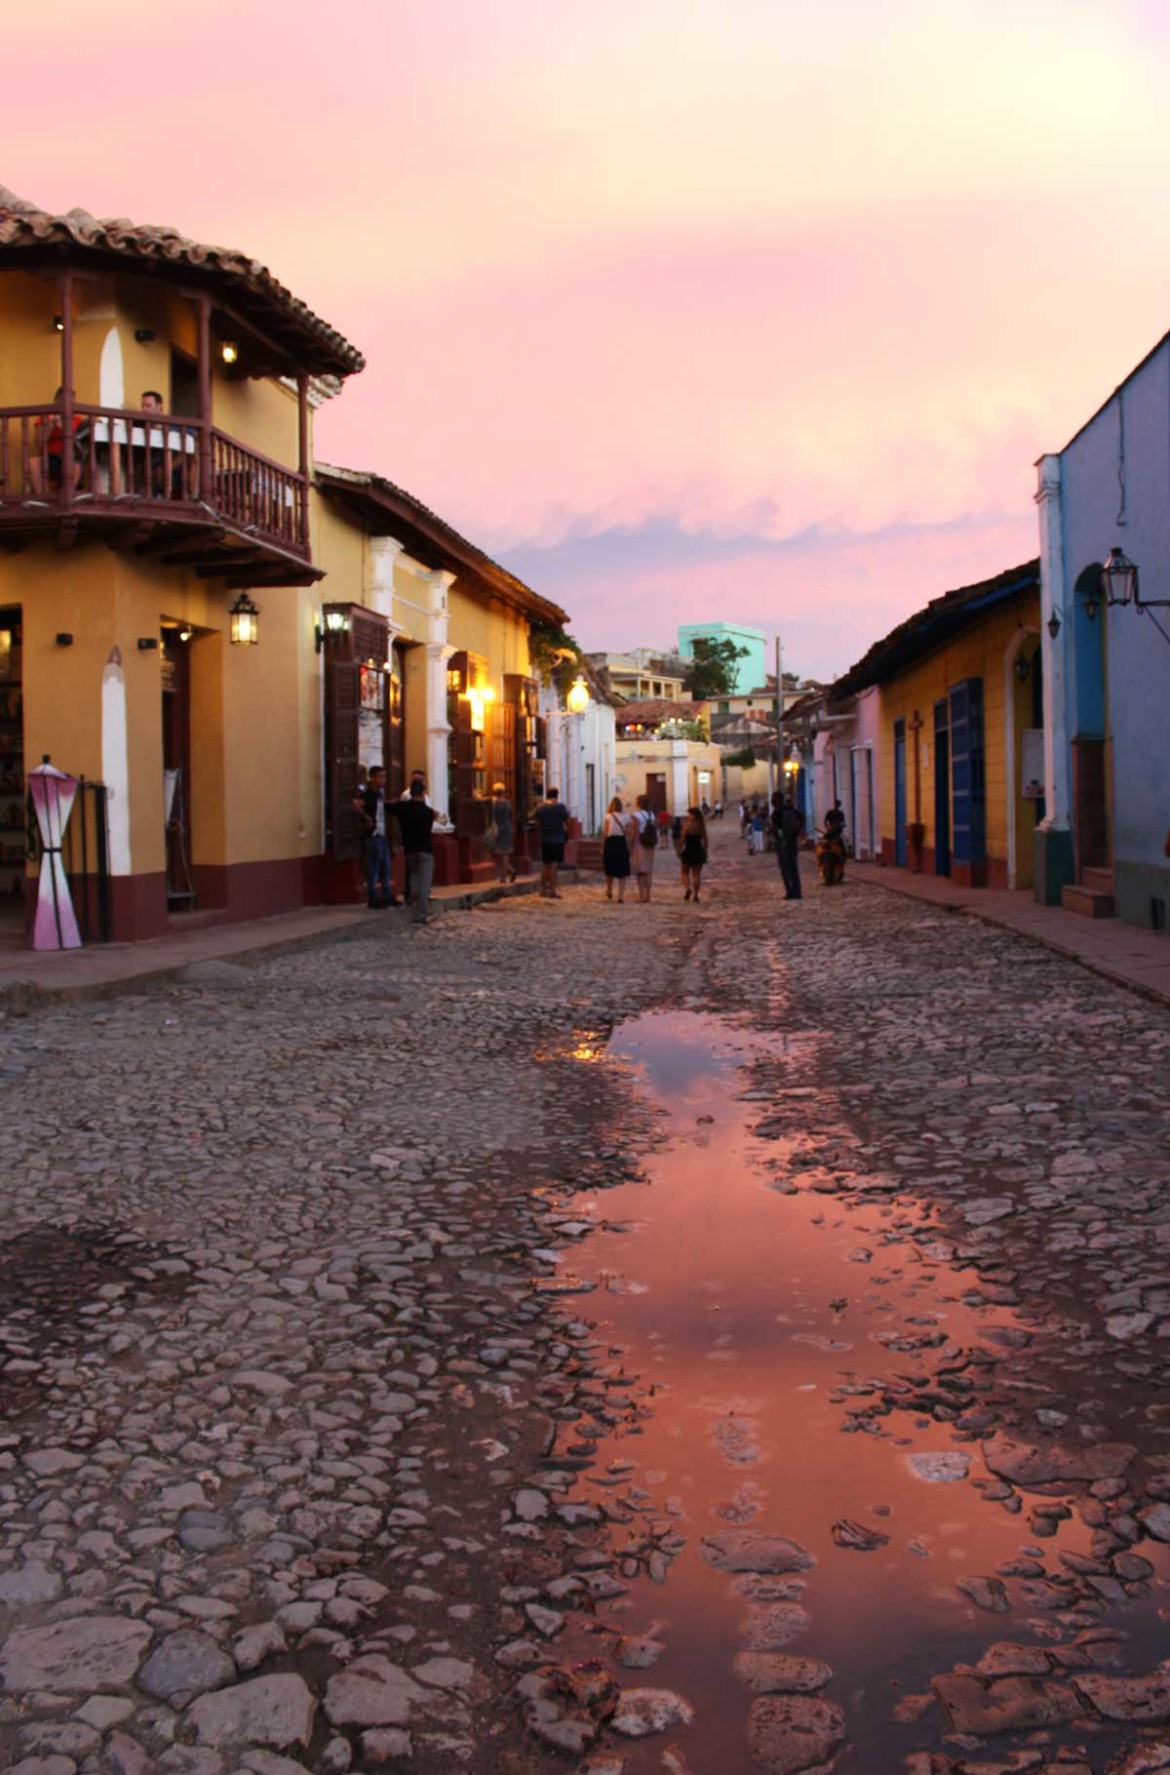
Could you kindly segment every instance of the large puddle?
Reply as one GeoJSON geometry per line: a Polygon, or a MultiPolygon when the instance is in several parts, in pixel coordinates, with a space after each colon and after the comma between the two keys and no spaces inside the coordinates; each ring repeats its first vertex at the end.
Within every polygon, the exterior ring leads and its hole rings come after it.
{"type": "MultiPolygon", "coordinates": [[[[608,1056],[633,1070],[647,1112],[668,1114],[672,1139],[647,1163],[647,1181],[574,1198],[572,1212],[598,1225],[562,1262],[598,1287],[580,1304],[603,1341],[622,1350],[625,1367],[653,1385],[652,1413],[611,1431],[575,1498],[602,1500],[632,1486],[649,1514],[669,1517],[686,1543],[657,1583],[640,1574],[626,1595],[599,1607],[599,1620],[665,1647],[651,1669],[623,1674],[623,1680],[676,1690],[695,1707],[694,1725],[623,1750],[629,1775],[663,1770],[663,1748],[674,1739],[697,1775],[759,1775],[745,1736],[752,1693],[735,1670],[736,1655],[760,1645],[827,1662],[835,1673],[823,1694],[844,1709],[850,1739],[836,1766],[842,1772],[899,1771],[911,1750],[940,1744],[946,1728],[936,1707],[930,1721],[896,1721],[892,1709],[960,1660],[976,1660],[996,1639],[1062,1636],[1052,1622],[981,1612],[956,1587],[956,1580],[990,1574],[1025,1550],[1055,1566],[1062,1551],[1086,1549],[1089,1532],[1074,1514],[1042,1548],[1033,1543],[1026,1518],[1009,1515],[962,1478],[940,1481],[931,1454],[969,1462],[973,1481],[986,1476],[977,1443],[956,1441],[945,1424],[900,1412],[878,1421],[876,1434],[842,1432],[850,1401],[838,1389],[863,1386],[868,1377],[933,1375],[945,1348],[993,1339],[1014,1324],[1010,1310],[963,1304],[976,1278],[933,1247],[925,1216],[905,1201],[848,1204],[810,1189],[807,1170],[788,1182],[784,1147],[749,1132],[760,1111],[746,1067],[755,1059],[792,1064],[791,1099],[816,1089],[814,1055],[704,1013],[685,1011],[640,1017],[614,1032],[608,1056]],[[760,1579],[715,1570],[703,1556],[700,1540],[733,1526],[790,1537],[816,1557],[803,1575],[760,1579]],[[876,1535],[889,1538],[868,1551],[849,1543],[876,1535]]],[[[599,1648],[583,1637],[557,1650],[585,1658],[599,1648]]],[[[1135,1610],[1154,1617],[1153,1600],[1135,1610]]]]}

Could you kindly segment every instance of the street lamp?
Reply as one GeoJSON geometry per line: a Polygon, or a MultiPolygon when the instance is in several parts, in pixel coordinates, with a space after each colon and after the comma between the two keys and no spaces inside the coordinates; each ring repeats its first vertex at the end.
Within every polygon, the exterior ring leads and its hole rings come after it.
{"type": "Polygon", "coordinates": [[[1120,546],[1115,545],[1111,550],[1102,568],[1102,576],[1108,605],[1124,605],[1140,602],[1138,588],[1138,568],[1125,554],[1120,546]]]}
{"type": "Polygon", "coordinates": [[[590,694],[583,676],[578,676],[568,691],[566,698],[566,705],[570,713],[577,715],[583,715],[589,707],[590,701],[590,694]]]}

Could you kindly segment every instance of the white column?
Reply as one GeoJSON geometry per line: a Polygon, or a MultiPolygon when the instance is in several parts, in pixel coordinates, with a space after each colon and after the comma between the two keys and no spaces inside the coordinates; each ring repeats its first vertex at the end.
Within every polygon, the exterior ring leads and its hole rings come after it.
{"type": "MultiPolygon", "coordinates": [[[[131,863],[128,738],[124,669],[120,648],[115,645],[111,650],[103,670],[101,703],[102,737],[102,775],[107,788],[108,841],[111,873],[120,877],[132,873],[131,863]]],[[[158,785],[160,830],[162,823],[162,781],[161,770],[158,785]]]]}
{"type": "Polygon", "coordinates": [[[403,551],[403,543],[388,535],[376,535],[369,538],[368,545],[367,582],[364,593],[367,606],[389,620],[393,628],[394,564],[403,551]]]}
{"type": "Polygon", "coordinates": [[[427,589],[428,603],[426,652],[427,664],[426,672],[427,692],[426,771],[428,792],[435,810],[445,816],[449,816],[448,743],[451,729],[447,719],[447,665],[456,648],[448,644],[448,594],[456,575],[443,570],[434,570],[419,577],[427,589]]]}
{"type": "Polygon", "coordinates": [[[1044,736],[1046,814],[1039,829],[1050,832],[1070,829],[1071,793],[1069,744],[1069,679],[1072,612],[1067,606],[1062,511],[1061,464],[1059,455],[1047,454],[1038,463],[1038,490],[1035,497],[1039,512],[1041,575],[1041,640],[1043,671],[1044,736]],[[1060,622],[1058,633],[1054,641],[1047,626],[1054,614],[1060,622]]]}
{"type": "Polygon", "coordinates": [[[690,791],[687,744],[686,740],[674,740],[671,745],[671,754],[669,762],[670,780],[670,794],[669,807],[672,815],[680,814],[685,815],[690,804],[690,791]]]}

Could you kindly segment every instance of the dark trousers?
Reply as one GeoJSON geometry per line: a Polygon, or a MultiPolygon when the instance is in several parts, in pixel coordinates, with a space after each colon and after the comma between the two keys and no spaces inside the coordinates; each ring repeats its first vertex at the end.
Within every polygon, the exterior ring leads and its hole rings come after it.
{"type": "Polygon", "coordinates": [[[798,841],[780,835],[777,839],[777,852],[779,866],[784,884],[786,899],[798,899],[802,897],[802,891],[798,860],[798,841]]]}
{"type": "Polygon", "coordinates": [[[390,853],[387,837],[371,834],[367,840],[367,854],[366,859],[369,904],[390,903],[392,896],[390,853]]]}

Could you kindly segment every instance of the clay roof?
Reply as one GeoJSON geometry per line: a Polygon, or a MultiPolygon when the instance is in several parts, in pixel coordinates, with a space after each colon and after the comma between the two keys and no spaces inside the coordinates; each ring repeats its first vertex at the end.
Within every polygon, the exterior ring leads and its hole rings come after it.
{"type": "Polygon", "coordinates": [[[527,586],[463,536],[416,497],[376,473],[316,463],[313,476],[320,491],[340,501],[373,533],[387,533],[401,541],[409,554],[425,566],[453,572],[459,578],[476,577],[490,593],[528,616],[530,620],[562,627],[570,619],[565,611],[527,586]]]}
{"type": "Polygon", "coordinates": [[[829,703],[872,685],[888,681],[963,630],[973,625],[987,608],[1017,594],[1040,589],[1040,563],[1036,558],[982,582],[952,590],[933,600],[870,647],[867,654],[824,692],[829,703]]]}
{"type": "Polygon", "coordinates": [[[618,709],[616,719],[619,728],[632,725],[657,726],[670,721],[690,722],[700,718],[706,713],[706,704],[697,702],[664,699],[646,699],[626,703],[618,709]]]}
{"type": "Polygon", "coordinates": [[[305,371],[344,376],[362,370],[365,360],[359,351],[276,280],[263,265],[238,250],[199,244],[166,225],[137,225],[125,219],[97,219],[79,207],[57,216],[19,198],[0,184],[0,265],[83,263],[102,269],[148,273],[163,270],[215,293],[268,338],[275,340],[305,371]]]}

